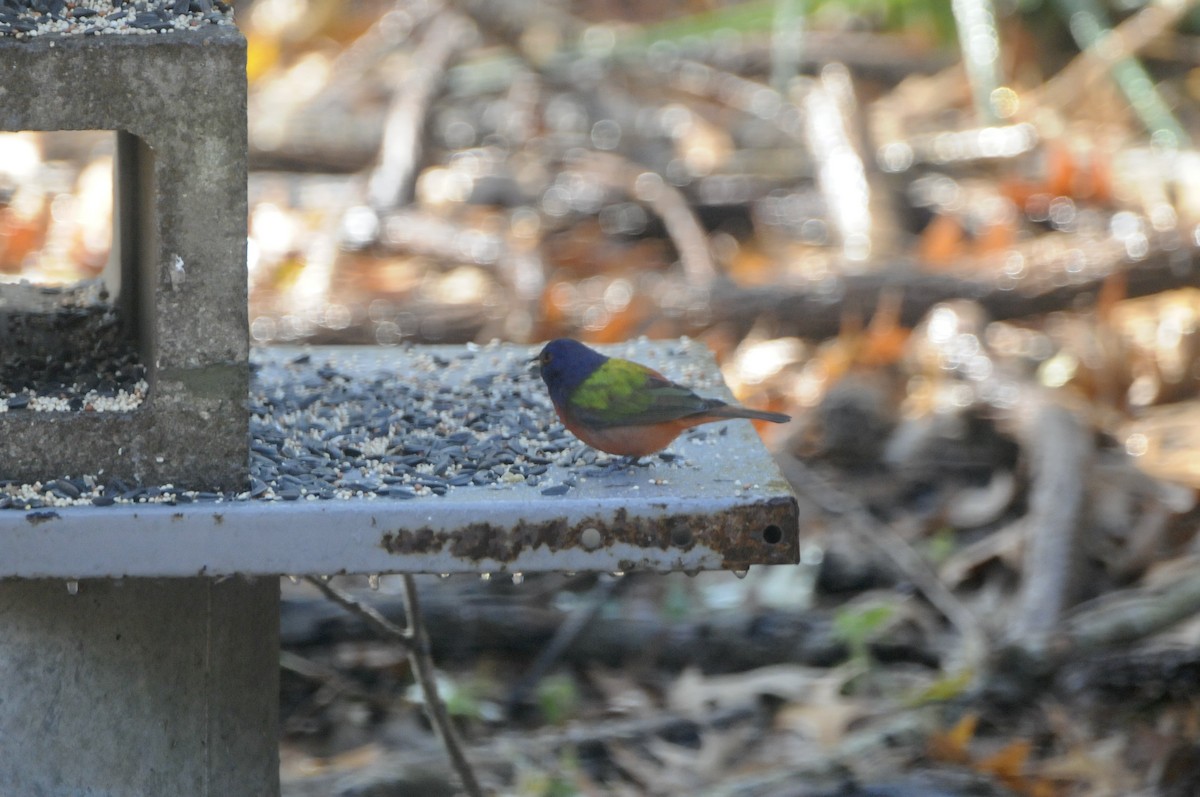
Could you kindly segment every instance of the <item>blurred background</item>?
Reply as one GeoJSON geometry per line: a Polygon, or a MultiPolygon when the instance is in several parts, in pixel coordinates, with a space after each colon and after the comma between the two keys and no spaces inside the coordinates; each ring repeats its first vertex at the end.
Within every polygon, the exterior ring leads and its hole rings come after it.
{"type": "MultiPolygon", "coordinates": [[[[690,335],[710,347],[740,401],[796,416],[790,426],[760,430],[801,498],[816,505],[800,567],[733,575],[528,578],[520,587],[454,579],[426,584],[449,701],[490,784],[511,794],[929,795],[1192,795],[1200,792],[1197,532],[1200,263],[1200,11],[1188,0],[675,0],[241,1],[234,8],[248,43],[250,333],[255,344],[522,343],[568,335],[596,343],[690,335]],[[524,673],[570,616],[584,628],[531,683],[524,673]]],[[[407,684],[406,660],[302,586],[285,587],[284,794],[449,794],[448,774],[407,684]]],[[[64,286],[97,278],[112,246],[112,132],[0,133],[0,281],[64,286]]],[[[385,577],[373,597],[402,615],[385,577]]]]}

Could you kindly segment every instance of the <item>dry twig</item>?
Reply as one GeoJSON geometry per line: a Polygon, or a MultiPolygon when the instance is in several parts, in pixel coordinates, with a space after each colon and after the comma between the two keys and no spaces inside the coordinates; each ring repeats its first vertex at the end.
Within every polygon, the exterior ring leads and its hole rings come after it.
{"type": "Polygon", "coordinates": [[[1087,48],[1035,92],[1029,107],[1061,107],[1072,101],[1083,100],[1089,96],[1088,88],[1119,60],[1134,56],[1158,38],[1172,29],[1188,14],[1195,4],[1195,0],[1176,0],[1172,2],[1150,3],[1118,25],[1095,46],[1087,48]]]}
{"type": "Polygon", "coordinates": [[[541,680],[559,660],[565,652],[591,623],[606,603],[622,585],[628,583],[627,579],[609,577],[600,579],[587,596],[585,604],[574,611],[559,625],[552,639],[540,652],[521,680],[511,690],[508,700],[508,711],[511,717],[521,704],[525,702],[541,680]]]}
{"type": "Polygon", "coordinates": [[[405,73],[404,81],[398,88],[384,128],[379,165],[370,180],[369,193],[372,207],[382,212],[407,203],[411,200],[422,151],[422,135],[429,110],[444,80],[448,66],[465,45],[471,41],[469,20],[454,12],[444,11],[433,19],[413,57],[414,68],[405,73]]]}
{"type": "Polygon", "coordinates": [[[688,201],[679,190],[657,174],[618,155],[608,153],[588,152],[575,159],[574,166],[586,168],[599,180],[617,189],[628,193],[647,205],[662,221],[667,233],[679,255],[681,265],[690,285],[699,288],[709,288],[717,278],[718,272],[710,251],[707,234],[688,201]]]}
{"type": "Polygon", "coordinates": [[[408,633],[371,606],[363,603],[319,578],[309,576],[304,579],[317,588],[330,600],[361,619],[379,635],[392,641],[401,646],[406,656],[412,654],[412,645],[408,633]]]}
{"type": "Polygon", "coordinates": [[[414,577],[405,573],[403,577],[405,603],[408,625],[407,629],[401,629],[375,610],[318,578],[307,576],[306,580],[317,587],[328,598],[362,619],[385,637],[402,645],[408,657],[415,677],[422,691],[426,709],[460,779],[465,792],[473,797],[482,797],[484,793],[465,754],[460,740],[438,691],[434,667],[430,653],[428,634],[420,616],[420,607],[414,577]]]}

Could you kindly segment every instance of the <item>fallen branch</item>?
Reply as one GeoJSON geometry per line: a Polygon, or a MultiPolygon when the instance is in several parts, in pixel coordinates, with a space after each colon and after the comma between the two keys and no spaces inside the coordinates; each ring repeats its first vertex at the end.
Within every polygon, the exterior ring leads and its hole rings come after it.
{"type": "Polygon", "coordinates": [[[1086,487],[1092,453],[1090,433],[1071,410],[1055,403],[1047,397],[1030,396],[1028,401],[1034,405],[1018,425],[1018,436],[1030,457],[1032,487],[1025,521],[1026,541],[1018,605],[1010,631],[1011,638],[1024,640],[1024,644],[1037,644],[1036,640],[1047,638],[1059,625],[1062,616],[1074,601],[1078,590],[1082,553],[1079,540],[1084,521],[1086,487]]]}
{"type": "Polygon", "coordinates": [[[1136,702],[1146,706],[1166,700],[1190,702],[1200,686],[1200,651],[1193,647],[1173,646],[1153,649],[1116,650],[1068,664],[1056,681],[1066,693],[1083,698],[1105,710],[1115,705],[1128,712],[1136,702]]]}
{"type": "Polygon", "coordinates": [[[1129,589],[1113,593],[1081,605],[1066,617],[1062,625],[1061,656],[1071,651],[1089,653],[1104,650],[1146,638],[1200,613],[1200,575],[1193,574],[1163,585],[1129,589]]]}
{"type": "Polygon", "coordinates": [[[1087,667],[1087,659],[1114,649],[1125,648],[1134,642],[1165,630],[1200,613],[1200,576],[1191,574],[1166,585],[1123,590],[1081,605],[1065,617],[1054,634],[1033,640],[1015,639],[997,652],[981,691],[1003,701],[1020,702],[1037,692],[1050,686],[1060,670],[1083,659],[1081,666],[1087,667]]]}
{"type": "MultiPolygon", "coordinates": [[[[748,613],[720,613],[689,621],[671,621],[657,617],[596,617],[561,654],[562,662],[616,666],[632,661],[676,671],[692,665],[707,673],[736,672],[784,662],[826,667],[845,660],[848,654],[842,638],[834,631],[834,610],[787,611],[764,608],[748,613]]],[[[435,655],[462,658],[486,651],[534,657],[546,647],[566,618],[563,612],[494,595],[474,596],[432,584],[422,592],[423,612],[435,655]]],[[[348,616],[323,601],[286,598],[281,607],[281,636],[284,646],[298,648],[372,636],[369,627],[359,615],[348,616]]],[[[868,644],[873,656],[881,661],[913,661],[935,666],[938,656],[923,646],[914,646],[911,634],[898,627],[893,635],[886,632],[868,644]]],[[[380,613],[389,618],[403,617],[403,602],[395,598],[372,596],[371,602],[380,613]]]]}
{"type": "Polygon", "coordinates": [[[384,128],[379,163],[369,182],[368,191],[372,207],[379,213],[411,202],[423,147],[422,137],[428,113],[452,61],[473,38],[469,35],[471,22],[458,14],[448,10],[435,16],[413,56],[413,68],[405,71],[403,80],[397,88],[384,128]]]}
{"type": "Polygon", "coordinates": [[[1063,248],[1089,260],[1086,270],[1072,275],[1055,268],[1045,274],[1040,263],[1027,260],[1028,279],[1015,285],[999,280],[989,281],[939,273],[926,273],[901,264],[882,266],[872,273],[831,278],[800,287],[775,286],[750,289],[729,287],[718,290],[713,297],[712,324],[729,324],[735,333],[744,334],[757,323],[766,323],[778,336],[791,335],[812,339],[827,339],[837,336],[848,312],[858,313],[866,324],[884,295],[899,295],[898,323],[914,327],[935,304],[957,298],[978,301],[995,321],[1035,316],[1057,311],[1080,309],[1082,302],[1092,302],[1107,279],[1119,273],[1126,282],[1126,296],[1133,298],[1182,287],[1200,287],[1200,264],[1194,248],[1155,251],[1142,260],[1128,263],[1122,247],[1099,246],[1088,256],[1084,249],[1063,248]]]}

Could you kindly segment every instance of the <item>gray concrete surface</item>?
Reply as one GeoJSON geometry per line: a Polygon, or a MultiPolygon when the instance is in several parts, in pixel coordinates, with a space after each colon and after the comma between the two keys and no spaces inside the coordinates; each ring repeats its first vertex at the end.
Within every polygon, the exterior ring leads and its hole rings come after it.
{"type": "Polygon", "coordinates": [[[278,794],[278,659],[279,589],[277,579],[197,579],[82,581],[72,596],[63,580],[0,581],[0,794],[27,797],[194,797],[270,797],[278,794]]]}
{"type": "Polygon", "coordinates": [[[151,387],[151,397],[132,414],[8,412],[0,415],[0,478],[31,480],[99,472],[150,483],[233,489],[243,486],[248,467],[246,249],[246,120],[245,41],[237,29],[215,26],[192,31],[140,36],[45,36],[28,42],[0,39],[0,131],[95,129],[118,131],[118,237],[122,285],[119,306],[137,338],[151,387]]]}

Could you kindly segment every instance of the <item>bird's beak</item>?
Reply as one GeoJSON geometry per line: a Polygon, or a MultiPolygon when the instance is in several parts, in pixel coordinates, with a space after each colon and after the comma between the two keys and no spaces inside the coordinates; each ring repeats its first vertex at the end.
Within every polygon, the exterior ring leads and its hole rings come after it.
{"type": "Polygon", "coordinates": [[[536,355],[527,361],[528,365],[528,371],[533,374],[540,377],[541,372],[540,363],[540,355],[536,355]]]}

